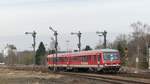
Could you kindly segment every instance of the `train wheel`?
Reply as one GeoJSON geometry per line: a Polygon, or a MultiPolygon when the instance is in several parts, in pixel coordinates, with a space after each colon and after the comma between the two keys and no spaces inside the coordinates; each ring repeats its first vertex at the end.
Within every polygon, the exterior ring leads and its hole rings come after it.
{"type": "Polygon", "coordinates": [[[52,67],[48,67],[49,72],[50,71],[53,71],[55,69],[52,67]]]}
{"type": "Polygon", "coordinates": [[[93,68],[90,68],[86,71],[91,72],[96,72],[97,70],[93,68]]]}
{"type": "Polygon", "coordinates": [[[78,68],[73,68],[73,72],[78,72],[78,68]]]}

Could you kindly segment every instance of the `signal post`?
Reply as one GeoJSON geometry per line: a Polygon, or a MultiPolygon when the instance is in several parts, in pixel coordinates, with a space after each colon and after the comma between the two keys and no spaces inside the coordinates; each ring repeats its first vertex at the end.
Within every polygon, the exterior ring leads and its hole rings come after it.
{"type": "Polygon", "coordinates": [[[150,69],[150,45],[149,43],[148,50],[148,69],[150,69]]]}

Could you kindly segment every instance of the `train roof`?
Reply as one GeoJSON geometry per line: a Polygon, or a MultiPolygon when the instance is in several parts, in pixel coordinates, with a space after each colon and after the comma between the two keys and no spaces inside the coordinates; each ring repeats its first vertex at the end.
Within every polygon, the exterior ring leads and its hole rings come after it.
{"type": "MultiPolygon", "coordinates": [[[[89,55],[96,55],[100,53],[101,52],[118,52],[118,50],[114,49],[102,49],[98,50],[94,50],[84,51],[79,52],[65,53],[58,53],[58,55],[56,56],[61,57],[73,56],[80,56],[83,55],[81,56],[86,55],[84,56],[89,55]],[[81,55],[79,55],[79,54],[80,54],[81,55]]],[[[54,57],[55,55],[56,54],[52,54],[48,55],[48,57],[54,57]]]]}
{"type": "Polygon", "coordinates": [[[102,52],[118,52],[118,50],[114,49],[101,49],[102,52]]]}

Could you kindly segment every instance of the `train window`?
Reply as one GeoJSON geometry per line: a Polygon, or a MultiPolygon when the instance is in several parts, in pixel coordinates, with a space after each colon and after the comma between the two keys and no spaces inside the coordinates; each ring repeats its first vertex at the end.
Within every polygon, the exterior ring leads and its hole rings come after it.
{"type": "Polygon", "coordinates": [[[53,58],[48,58],[47,60],[51,62],[53,62],[53,58]]]}
{"type": "Polygon", "coordinates": [[[62,57],[63,62],[66,62],[67,60],[67,58],[66,57],[62,57]]]}
{"type": "Polygon", "coordinates": [[[61,62],[66,62],[67,60],[67,58],[65,57],[60,57],[59,60],[61,62]]]}
{"type": "Polygon", "coordinates": [[[74,57],[73,56],[72,61],[74,61],[74,62],[79,60],[79,58],[78,57],[74,57]]]}
{"type": "Polygon", "coordinates": [[[119,55],[116,53],[106,52],[108,53],[104,53],[104,60],[118,60],[119,59],[119,55]]]}
{"type": "Polygon", "coordinates": [[[82,58],[82,62],[87,62],[88,60],[88,56],[83,56],[82,58]]]}
{"type": "Polygon", "coordinates": [[[57,59],[56,61],[56,58],[53,58],[53,62],[55,62],[59,60],[57,59]]]}
{"type": "Polygon", "coordinates": [[[59,62],[63,62],[64,61],[63,57],[60,57],[59,60],[59,62]]]}

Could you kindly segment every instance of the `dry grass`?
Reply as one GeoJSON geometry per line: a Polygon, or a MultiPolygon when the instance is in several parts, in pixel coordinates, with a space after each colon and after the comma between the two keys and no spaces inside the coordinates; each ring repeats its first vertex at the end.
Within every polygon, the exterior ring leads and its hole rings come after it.
{"type": "MultiPolygon", "coordinates": [[[[61,75],[52,73],[46,73],[31,71],[16,70],[10,69],[1,69],[0,67],[0,84],[99,84],[100,82],[101,81],[91,80],[90,80],[82,78],[73,77],[61,75]]],[[[100,84],[109,84],[104,82],[103,82],[100,84]]]]}

